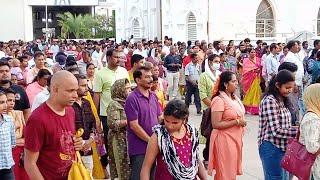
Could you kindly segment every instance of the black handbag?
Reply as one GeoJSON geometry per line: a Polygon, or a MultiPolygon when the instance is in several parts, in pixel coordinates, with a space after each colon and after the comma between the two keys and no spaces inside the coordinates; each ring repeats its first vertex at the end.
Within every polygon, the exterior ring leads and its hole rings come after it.
{"type": "Polygon", "coordinates": [[[205,137],[209,137],[211,134],[212,129],[213,131],[211,120],[211,109],[209,106],[206,110],[205,109],[202,117],[202,120],[200,125],[201,135],[205,137]]]}

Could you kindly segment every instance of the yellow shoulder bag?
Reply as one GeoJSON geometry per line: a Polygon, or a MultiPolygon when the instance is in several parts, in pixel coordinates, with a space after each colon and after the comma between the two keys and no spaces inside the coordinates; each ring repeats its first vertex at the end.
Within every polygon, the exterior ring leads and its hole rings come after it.
{"type": "MultiPolygon", "coordinates": [[[[92,178],[90,174],[90,171],[86,169],[87,168],[83,165],[79,151],[76,151],[76,155],[75,159],[72,164],[71,168],[68,175],[68,180],[92,180],[92,178]]],[[[84,130],[81,127],[76,133],[76,137],[81,137],[81,134],[82,136],[84,130]]]]}

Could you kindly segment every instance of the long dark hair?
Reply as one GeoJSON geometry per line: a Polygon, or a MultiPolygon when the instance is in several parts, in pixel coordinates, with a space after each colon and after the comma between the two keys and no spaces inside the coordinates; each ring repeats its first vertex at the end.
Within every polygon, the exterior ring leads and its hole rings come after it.
{"type": "Polygon", "coordinates": [[[33,80],[32,83],[38,81],[38,80],[46,75],[47,75],[51,76],[51,72],[49,70],[45,69],[40,69],[37,75],[33,80]]]}
{"type": "Polygon", "coordinates": [[[282,85],[287,83],[290,82],[295,81],[295,78],[292,72],[289,71],[284,69],[284,70],[279,71],[277,75],[273,76],[270,82],[266,92],[264,96],[272,95],[279,101],[283,101],[286,107],[288,107],[290,104],[291,103],[287,97],[282,97],[280,94],[279,90],[276,86],[277,82],[278,84],[278,86],[282,86],[282,85]]]}
{"type": "MultiPolygon", "coordinates": [[[[219,83],[215,86],[217,86],[217,90],[216,90],[215,94],[213,94],[212,98],[213,98],[220,95],[220,91],[225,91],[226,89],[225,83],[227,83],[232,80],[232,76],[236,74],[235,73],[231,71],[225,71],[220,74],[219,79],[216,83],[219,83]]],[[[232,95],[234,99],[234,94],[232,94],[232,95]]]]}

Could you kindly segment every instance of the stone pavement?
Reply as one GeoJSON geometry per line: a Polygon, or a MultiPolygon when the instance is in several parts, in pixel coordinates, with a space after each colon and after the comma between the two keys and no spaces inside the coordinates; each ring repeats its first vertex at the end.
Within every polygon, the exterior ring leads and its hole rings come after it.
{"type": "MultiPolygon", "coordinates": [[[[246,115],[247,124],[244,137],[243,156],[243,170],[244,174],[242,176],[238,176],[236,180],[263,180],[263,171],[261,163],[258,152],[257,140],[258,126],[258,116],[256,116],[246,115]]],[[[200,126],[202,116],[200,116],[196,115],[196,110],[194,105],[191,105],[189,109],[190,113],[189,119],[189,123],[195,125],[198,129],[200,126]]],[[[200,146],[201,158],[203,158],[202,155],[202,151],[204,147],[203,143],[200,146]]],[[[209,176],[208,175],[208,179],[212,180],[213,178],[209,176]]]]}

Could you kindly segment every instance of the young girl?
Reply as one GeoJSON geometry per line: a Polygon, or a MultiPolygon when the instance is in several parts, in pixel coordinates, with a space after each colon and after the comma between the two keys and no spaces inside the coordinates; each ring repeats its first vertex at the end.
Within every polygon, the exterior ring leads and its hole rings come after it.
{"type": "Polygon", "coordinates": [[[29,179],[23,166],[23,161],[24,155],[23,157],[24,141],[24,137],[23,133],[25,124],[23,113],[22,111],[16,110],[13,109],[15,105],[15,92],[11,89],[10,88],[5,91],[7,98],[7,115],[11,117],[15,126],[16,143],[16,147],[12,148],[13,157],[15,164],[13,169],[14,171],[15,179],[18,180],[27,180],[29,179]]]}
{"type": "Polygon", "coordinates": [[[155,160],[157,161],[155,179],[164,179],[168,180],[181,179],[185,179],[192,180],[197,179],[197,175],[201,179],[206,179],[206,173],[204,167],[199,158],[199,146],[198,131],[192,126],[186,123],[187,118],[189,113],[188,108],[182,100],[171,100],[166,106],[164,110],[164,122],[153,127],[154,133],[148,143],[147,149],[140,176],[141,180],[150,180],[150,172],[155,160]]]}
{"type": "Polygon", "coordinates": [[[288,97],[293,90],[295,85],[295,79],[293,73],[287,70],[282,70],[274,77],[273,77],[269,84],[268,90],[265,95],[260,104],[259,121],[258,141],[260,158],[262,162],[265,178],[265,180],[278,179],[287,179],[288,175],[281,167],[280,164],[285,152],[287,144],[289,138],[295,137],[298,129],[297,126],[292,126],[290,110],[287,108],[291,105],[288,97]]]}
{"type": "Polygon", "coordinates": [[[0,154],[1,158],[0,167],[0,179],[11,180],[15,180],[12,168],[13,164],[14,166],[14,161],[12,155],[12,149],[15,145],[16,144],[15,131],[15,127],[13,123],[11,118],[7,115],[5,114],[7,107],[7,100],[6,96],[4,92],[0,91],[0,135],[1,143],[0,154]]]}

